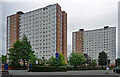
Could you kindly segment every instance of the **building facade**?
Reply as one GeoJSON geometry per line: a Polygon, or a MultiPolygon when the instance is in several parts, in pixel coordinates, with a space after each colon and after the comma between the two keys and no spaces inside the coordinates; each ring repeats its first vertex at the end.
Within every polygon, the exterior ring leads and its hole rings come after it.
{"type": "MultiPolygon", "coordinates": [[[[66,60],[67,63],[67,13],[64,11],[62,11],[60,6],[58,5],[60,4],[52,4],[54,5],[49,5],[45,7],[31,11],[27,12],[23,14],[23,13],[18,15],[19,17],[18,16],[19,23],[18,28],[19,26],[18,30],[19,28],[18,34],[20,41],[22,38],[23,34],[25,34],[31,43],[32,47],[35,52],[37,58],[40,58],[45,57],[43,58],[48,59],[52,56],[55,56],[55,53],[62,53],[64,56],[66,60]]],[[[11,42],[10,40],[10,45],[12,46],[11,42]]],[[[11,38],[11,33],[10,36],[11,38]]],[[[11,27],[10,28],[11,30],[11,27]]]]}
{"type": "Polygon", "coordinates": [[[119,0],[118,7],[118,58],[120,58],[120,2],[119,0]]]}
{"type": "Polygon", "coordinates": [[[72,51],[76,53],[78,52],[79,53],[88,54],[91,59],[95,59],[98,60],[99,52],[105,51],[108,55],[110,60],[111,60],[111,63],[115,63],[116,55],[116,27],[108,27],[108,26],[100,29],[90,30],[84,31],[84,29],[80,29],[79,31],[75,32],[72,33],[72,51]]]}
{"type": "Polygon", "coordinates": [[[6,47],[7,45],[6,49],[7,47],[7,53],[9,53],[9,48],[12,48],[12,46],[16,40],[19,40],[19,18],[20,14],[24,14],[22,12],[18,12],[15,14],[11,15],[7,17],[7,42],[6,47]]]}

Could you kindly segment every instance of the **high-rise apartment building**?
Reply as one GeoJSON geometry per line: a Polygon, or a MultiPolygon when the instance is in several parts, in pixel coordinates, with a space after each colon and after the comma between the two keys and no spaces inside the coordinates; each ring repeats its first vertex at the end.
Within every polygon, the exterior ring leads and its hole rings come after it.
{"type": "Polygon", "coordinates": [[[79,31],[75,32],[72,33],[72,51],[76,53],[81,53],[85,54],[84,53],[88,54],[89,57],[91,57],[91,59],[95,59],[98,60],[99,52],[105,51],[108,55],[110,60],[111,60],[111,63],[115,63],[116,55],[116,27],[110,27],[106,26],[106,27],[100,29],[90,30],[84,31],[84,29],[80,29],[79,31]]]}
{"type": "Polygon", "coordinates": [[[119,0],[118,7],[118,58],[120,58],[120,2],[119,0]]]}
{"type": "Polygon", "coordinates": [[[19,18],[20,14],[24,14],[22,12],[18,12],[15,14],[11,15],[7,17],[7,42],[6,47],[7,45],[6,49],[7,47],[7,53],[9,53],[9,48],[12,48],[13,43],[17,40],[19,40],[19,18]]]}
{"type": "Polygon", "coordinates": [[[7,31],[8,34],[7,35],[9,41],[7,41],[8,44],[7,49],[11,48],[14,42],[19,39],[22,39],[23,34],[25,34],[28,38],[31,43],[32,47],[35,52],[37,57],[40,58],[45,57],[43,58],[48,59],[52,56],[55,56],[55,53],[62,53],[64,56],[67,63],[67,14],[66,12],[61,10],[61,7],[57,4],[52,4],[54,5],[49,5],[45,7],[31,11],[24,13],[20,12],[19,11],[17,15],[16,13],[14,17],[14,15],[8,16],[8,20],[10,20],[11,21],[6,24],[12,24],[6,26],[10,28],[7,31]],[[13,31],[17,31],[16,33],[13,31]],[[15,20],[16,22],[14,25],[15,20]]]}

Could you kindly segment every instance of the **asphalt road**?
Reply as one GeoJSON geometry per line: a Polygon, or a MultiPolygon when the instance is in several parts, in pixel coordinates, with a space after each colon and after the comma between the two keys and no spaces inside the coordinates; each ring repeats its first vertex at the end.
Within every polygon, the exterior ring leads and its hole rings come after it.
{"type": "Polygon", "coordinates": [[[12,76],[13,77],[54,77],[52,76],[57,77],[68,77],[66,76],[71,77],[120,77],[120,74],[117,74],[110,70],[108,75],[107,73],[106,75],[106,70],[95,70],[81,71],[74,71],[60,72],[27,72],[27,70],[16,70],[18,71],[14,70],[9,70],[9,72],[12,76]]]}

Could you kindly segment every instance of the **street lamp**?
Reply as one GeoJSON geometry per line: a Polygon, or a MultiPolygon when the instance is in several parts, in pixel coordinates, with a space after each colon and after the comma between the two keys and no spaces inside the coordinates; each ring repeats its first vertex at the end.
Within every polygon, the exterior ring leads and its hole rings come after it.
{"type": "Polygon", "coordinates": [[[108,67],[108,62],[109,50],[107,53],[107,65],[108,67]]]}
{"type": "Polygon", "coordinates": [[[107,69],[106,73],[108,74],[109,69],[108,62],[109,51],[107,51],[107,64],[106,71],[107,69]]]}
{"type": "Polygon", "coordinates": [[[37,56],[36,54],[37,57],[36,64],[38,64],[38,60],[39,52],[36,51],[37,56]]]}
{"type": "Polygon", "coordinates": [[[108,66],[108,62],[109,50],[107,53],[107,68],[108,66]]]}

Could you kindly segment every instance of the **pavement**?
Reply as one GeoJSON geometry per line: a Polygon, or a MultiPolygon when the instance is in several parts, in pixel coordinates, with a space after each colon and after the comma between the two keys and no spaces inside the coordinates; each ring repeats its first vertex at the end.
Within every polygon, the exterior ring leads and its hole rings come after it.
{"type": "MultiPolygon", "coordinates": [[[[90,70],[78,71],[74,71],[60,72],[27,72],[27,70],[8,70],[10,75],[6,76],[2,76],[3,77],[68,77],[66,76],[71,77],[120,77],[120,74],[114,73],[111,69],[108,74],[106,74],[106,70],[90,70]]],[[[0,77],[1,77],[1,75],[0,73],[0,77]]]]}
{"type": "Polygon", "coordinates": [[[60,72],[27,72],[27,70],[9,70],[9,73],[12,75],[119,75],[115,73],[111,70],[110,69],[109,74],[106,74],[106,70],[92,70],[78,71],[74,71],[60,72]]]}

